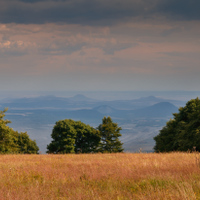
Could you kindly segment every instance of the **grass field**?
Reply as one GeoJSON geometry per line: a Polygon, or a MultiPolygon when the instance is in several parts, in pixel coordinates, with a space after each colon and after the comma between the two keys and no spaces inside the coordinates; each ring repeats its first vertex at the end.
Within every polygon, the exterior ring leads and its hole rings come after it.
{"type": "Polygon", "coordinates": [[[129,153],[123,153],[119,154],[104,154],[62,155],[0,155],[0,199],[18,200],[29,199],[33,200],[48,199],[54,200],[58,199],[62,200],[66,199],[81,200],[100,199],[104,200],[109,199],[114,199],[118,200],[127,199],[143,200],[160,199],[164,200],[173,199],[187,200],[200,199],[200,177],[199,154],[195,153],[179,153],[157,154],[152,153],[148,154],[142,153],[133,154],[129,153]]]}

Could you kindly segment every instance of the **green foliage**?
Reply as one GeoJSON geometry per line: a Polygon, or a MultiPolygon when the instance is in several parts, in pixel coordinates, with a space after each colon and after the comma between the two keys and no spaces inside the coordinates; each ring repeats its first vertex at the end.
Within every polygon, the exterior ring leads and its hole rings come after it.
{"type": "Polygon", "coordinates": [[[118,127],[117,123],[113,123],[111,118],[109,116],[108,118],[104,117],[101,124],[99,125],[97,129],[85,124],[80,121],[76,121],[69,119],[61,120],[56,123],[53,129],[51,136],[53,139],[51,143],[47,147],[47,153],[90,153],[103,152],[101,153],[108,152],[123,152],[122,144],[119,140],[121,127],[118,127]]]}
{"type": "Polygon", "coordinates": [[[78,153],[78,152],[83,153],[97,152],[100,140],[100,135],[99,131],[95,129],[88,125],[86,125],[80,121],[75,123],[74,127],[77,133],[77,135],[75,144],[75,152],[78,153]]]}
{"type": "Polygon", "coordinates": [[[36,142],[31,140],[26,132],[24,134],[23,132],[19,133],[8,126],[7,125],[8,123],[12,123],[8,120],[6,120],[4,119],[5,115],[5,111],[6,113],[7,109],[2,110],[4,111],[0,111],[0,153],[4,154],[13,153],[35,154],[37,154],[39,150],[38,145],[37,147],[36,142]]]}
{"type": "Polygon", "coordinates": [[[75,145],[76,132],[73,126],[72,125],[73,121],[71,120],[64,120],[56,122],[56,125],[55,125],[53,130],[51,136],[53,139],[53,140],[47,147],[48,150],[47,153],[74,153],[75,145]]]}
{"type": "Polygon", "coordinates": [[[79,121],[74,121],[70,119],[67,119],[63,120],[57,121],[52,132],[51,136],[53,140],[47,147],[47,153],[85,153],[96,152],[98,148],[98,146],[100,139],[99,131],[96,130],[88,125],[85,124],[79,121]]]}
{"type": "Polygon", "coordinates": [[[39,150],[39,149],[37,145],[35,139],[34,141],[30,139],[28,134],[25,132],[20,132],[22,133],[17,133],[18,135],[18,143],[17,141],[20,150],[19,151],[20,153],[29,154],[37,154],[39,150]]]}
{"type": "Polygon", "coordinates": [[[179,109],[179,113],[172,114],[174,115],[174,119],[169,120],[160,132],[154,139],[156,142],[156,144],[154,148],[155,152],[159,152],[180,151],[186,151],[191,150],[191,152],[194,148],[198,151],[200,151],[200,102],[199,98],[196,98],[191,100],[187,102],[186,106],[179,109]]]}
{"type": "Polygon", "coordinates": [[[122,144],[119,139],[119,138],[121,135],[120,133],[121,127],[118,127],[118,124],[113,122],[111,118],[112,117],[104,117],[102,120],[102,124],[99,125],[97,129],[100,131],[101,137],[101,141],[99,151],[103,153],[104,152],[108,152],[110,153],[115,152],[113,153],[119,152],[123,152],[122,144]]]}

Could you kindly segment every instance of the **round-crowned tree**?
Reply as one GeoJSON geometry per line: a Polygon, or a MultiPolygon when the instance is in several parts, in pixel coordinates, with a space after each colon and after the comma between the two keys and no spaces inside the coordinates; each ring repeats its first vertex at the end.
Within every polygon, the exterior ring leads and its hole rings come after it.
{"type": "Polygon", "coordinates": [[[179,112],[178,113],[174,113],[174,118],[169,120],[166,124],[166,125],[159,133],[154,139],[156,143],[154,147],[155,152],[159,152],[180,151],[186,151],[190,150],[191,152],[194,148],[198,151],[200,151],[200,102],[199,98],[196,98],[191,100],[187,102],[185,107],[183,107],[179,108],[179,112]]]}
{"type": "Polygon", "coordinates": [[[90,126],[83,123],[79,121],[75,121],[70,119],[64,119],[66,120],[61,120],[57,122],[53,129],[51,136],[53,140],[47,147],[47,153],[88,153],[95,152],[98,150],[98,146],[100,141],[100,135],[98,130],[96,130],[90,126]]]}

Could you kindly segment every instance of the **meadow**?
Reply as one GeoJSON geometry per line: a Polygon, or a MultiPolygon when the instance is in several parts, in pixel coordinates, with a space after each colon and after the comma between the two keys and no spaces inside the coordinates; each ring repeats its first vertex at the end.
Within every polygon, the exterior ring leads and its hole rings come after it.
{"type": "Polygon", "coordinates": [[[200,176],[199,153],[164,153],[160,154],[152,153],[120,153],[118,154],[76,154],[58,155],[0,155],[0,199],[3,200],[33,200],[37,199],[60,200],[104,200],[111,199],[122,200],[126,199],[145,200],[160,199],[164,200],[173,199],[187,200],[200,199],[200,176]]]}

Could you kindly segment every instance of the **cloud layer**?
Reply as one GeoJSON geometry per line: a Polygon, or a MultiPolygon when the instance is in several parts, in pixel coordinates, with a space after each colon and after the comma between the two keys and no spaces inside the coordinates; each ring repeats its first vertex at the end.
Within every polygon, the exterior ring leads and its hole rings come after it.
{"type": "Polygon", "coordinates": [[[128,0],[122,1],[115,0],[108,1],[100,0],[10,0],[8,1],[0,1],[0,89],[45,90],[134,90],[198,90],[200,82],[199,78],[200,70],[199,66],[200,62],[200,16],[198,9],[200,2],[196,0],[187,1],[183,0],[128,0]]]}
{"type": "Polygon", "coordinates": [[[117,23],[131,20],[152,19],[163,17],[170,20],[200,20],[200,14],[199,9],[200,5],[200,1],[196,0],[175,0],[123,0],[125,1],[117,0],[108,0],[110,1],[102,0],[10,0],[8,1],[0,1],[0,22],[3,23],[42,24],[45,23],[66,23],[88,25],[109,25],[117,23]]]}

